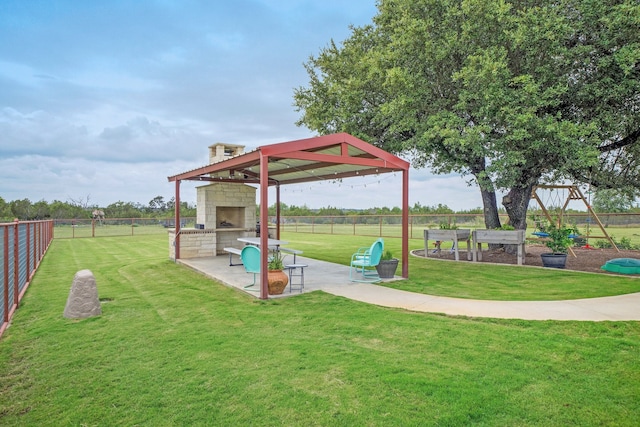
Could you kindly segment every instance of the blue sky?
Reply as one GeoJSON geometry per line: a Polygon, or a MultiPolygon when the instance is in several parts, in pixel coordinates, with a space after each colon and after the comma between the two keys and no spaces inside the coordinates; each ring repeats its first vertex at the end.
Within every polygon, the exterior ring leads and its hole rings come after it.
{"type": "MultiPolygon", "coordinates": [[[[7,201],[28,198],[32,201],[82,200],[102,206],[118,201],[147,203],[156,196],[173,197],[174,189],[166,177],[207,164],[207,146],[217,142],[245,145],[248,150],[261,145],[315,136],[314,132],[294,125],[299,116],[292,105],[294,89],[309,83],[303,63],[333,40],[339,43],[350,36],[350,25],[360,26],[368,24],[376,13],[375,0],[239,0],[229,1],[163,0],[149,1],[3,0],[0,4],[0,196],[7,201]]],[[[354,208],[400,205],[400,176],[389,175],[378,178],[354,178],[339,185],[324,183],[282,188],[283,203],[319,208],[327,206],[354,208]]],[[[433,176],[426,170],[412,171],[410,177],[410,204],[427,205],[445,204],[457,210],[481,206],[479,191],[457,176],[433,176]]],[[[195,203],[195,185],[183,183],[181,199],[195,203]]]]}

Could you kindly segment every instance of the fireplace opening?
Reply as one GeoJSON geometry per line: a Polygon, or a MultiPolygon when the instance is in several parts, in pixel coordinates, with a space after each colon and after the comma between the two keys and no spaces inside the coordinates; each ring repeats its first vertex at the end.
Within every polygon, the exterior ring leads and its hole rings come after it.
{"type": "Polygon", "coordinates": [[[216,229],[235,228],[233,229],[241,228],[245,228],[245,207],[222,207],[218,206],[216,209],[216,229]]]}

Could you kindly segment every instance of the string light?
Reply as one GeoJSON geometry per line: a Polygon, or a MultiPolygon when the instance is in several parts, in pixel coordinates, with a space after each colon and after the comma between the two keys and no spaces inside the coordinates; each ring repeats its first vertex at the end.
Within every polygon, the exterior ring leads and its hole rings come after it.
{"type": "MultiPolygon", "coordinates": [[[[290,186],[283,186],[282,191],[290,194],[303,193],[306,191],[312,191],[318,188],[323,185],[333,185],[337,184],[340,189],[343,183],[341,178],[339,178],[335,180],[325,181],[319,181],[315,182],[307,187],[304,187],[295,189],[290,186]]],[[[348,184],[350,189],[359,188],[367,188],[368,185],[373,185],[377,184],[380,185],[384,181],[395,177],[395,175],[388,174],[381,178],[380,175],[376,175],[376,179],[372,181],[368,181],[357,184],[350,183],[348,184]]],[[[367,176],[361,176],[362,179],[365,180],[367,176]]]]}

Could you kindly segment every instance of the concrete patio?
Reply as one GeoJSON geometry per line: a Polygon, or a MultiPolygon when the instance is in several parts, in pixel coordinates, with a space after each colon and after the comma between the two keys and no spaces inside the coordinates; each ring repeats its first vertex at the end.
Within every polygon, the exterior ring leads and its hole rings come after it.
{"type": "MultiPolygon", "coordinates": [[[[297,255],[296,264],[305,264],[309,267],[304,267],[304,288],[302,292],[295,287],[292,291],[288,284],[282,295],[269,295],[269,298],[281,298],[321,290],[334,294],[336,288],[354,287],[360,283],[349,281],[349,267],[342,265],[313,259],[297,255]]],[[[240,290],[259,298],[259,285],[248,289],[243,288],[253,282],[253,274],[246,272],[238,257],[234,255],[232,259],[233,263],[240,265],[229,266],[229,256],[203,257],[199,258],[181,259],[178,262],[226,285],[240,290]]],[[[293,264],[293,257],[288,254],[285,259],[285,264],[293,264]]],[[[385,281],[402,280],[398,275],[395,279],[385,279],[385,281]]],[[[259,283],[259,276],[255,282],[259,283]]],[[[300,279],[295,277],[296,283],[300,279]]]]}

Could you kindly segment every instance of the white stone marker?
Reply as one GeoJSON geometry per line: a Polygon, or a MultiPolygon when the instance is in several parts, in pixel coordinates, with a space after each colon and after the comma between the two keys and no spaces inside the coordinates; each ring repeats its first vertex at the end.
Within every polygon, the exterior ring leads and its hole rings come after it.
{"type": "Polygon", "coordinates": [[[97,286],[93,273],[89,270],[85,269],[79,271],[75,274],[63,315],[66,318],[74,318],[72,319],[84,318],[101,315],[101,305],[98,297],[97,286]]]}

